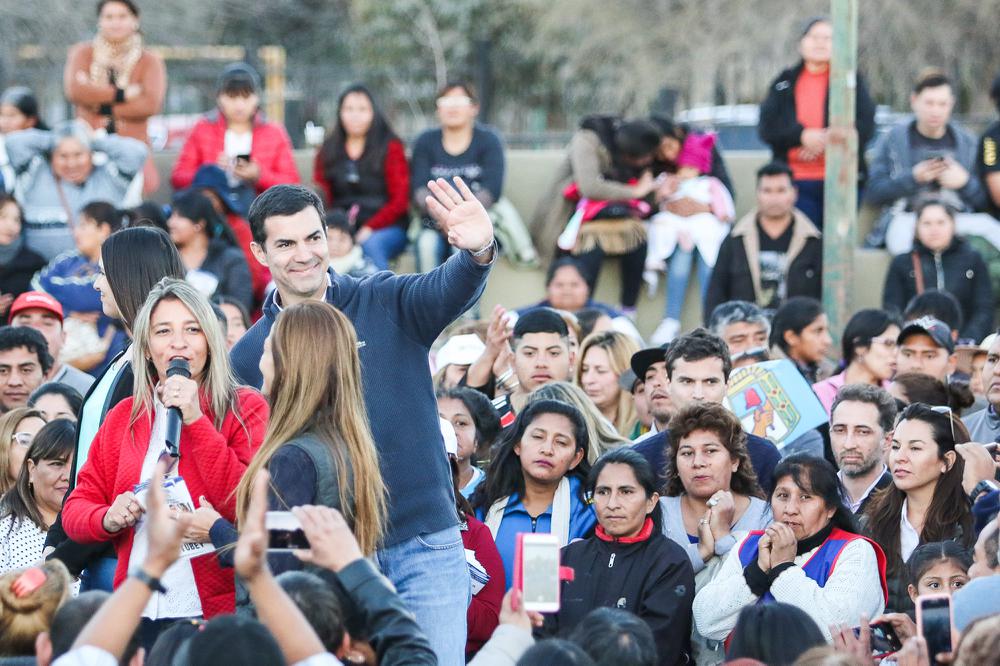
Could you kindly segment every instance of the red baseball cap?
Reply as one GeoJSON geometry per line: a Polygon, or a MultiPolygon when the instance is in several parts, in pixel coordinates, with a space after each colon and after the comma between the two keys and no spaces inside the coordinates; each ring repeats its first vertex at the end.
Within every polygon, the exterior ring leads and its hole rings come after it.
{"type": "Polygon", "coordinates": [[[61,304],[54,298],[45,292],[35,291],[29,291],[22,294],[16,298],[10,308],[9,315],[9,322],[20,312],[29,309],[42,309],[53,313],[62,321],[64,318],[64,313],[61,304]]]}

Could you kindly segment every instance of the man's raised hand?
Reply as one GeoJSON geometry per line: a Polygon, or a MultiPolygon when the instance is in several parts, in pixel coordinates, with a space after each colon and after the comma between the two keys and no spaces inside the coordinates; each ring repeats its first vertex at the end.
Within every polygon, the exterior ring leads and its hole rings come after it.
{"type": "Polygon", "coordinates": [[[447,237],[449,243],[456,248],[475,252],[489,246],[494,238],[492,223],[485,208],[460,177],[454,179],[457,190],[443,178],[427,182],[431,193],[426,199],[428,210],[447,237]]]}

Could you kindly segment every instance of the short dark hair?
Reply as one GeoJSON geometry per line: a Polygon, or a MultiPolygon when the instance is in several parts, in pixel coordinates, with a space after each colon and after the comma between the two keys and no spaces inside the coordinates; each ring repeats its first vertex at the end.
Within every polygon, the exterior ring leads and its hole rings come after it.
{"type": "Polygon", "coordinates": [[[568,339],[569,330],[565,321],[555,309],[547,307],[537,307],[529,310],[519,317],[514,327],[512,337],[515,348],[523,336],[532,333],[551,333],[558,334],[560,338],[568,339]]]}
{"type": "Polygon", "coordinates": [[[594,661],[597,666],[655,666],[658,662],[656,642],[651,629],[647,623],[632,613],[618,608],[601,607],[592,610],[576,625],[569,638],[583,649],[594,661]]]}
{"type": "Polygon", "coordinates": [[[250,317],[246,307],[241,301],[230,296],[218,294],[212,298],[212,304],[218,306],[227,305],[237,308],[245,328],[249,329],[251,325],[250,317]]]}
{"type": "Polygon", "coordinates": [[[92,590],[80,593],[77,597],[70,597],[55,613],[50,626],[49,635],[52,647],[52,661],[69,652],[83,628],[110,596],[109,592],[98,590],[92,590]]]}
{"type": "Polygon", "coordinates": [[[952,84],[949,78],[942,70],[932,69],[924,72],[917,78],[912,89],[912,94],[917,95],[926,89],[947,86],[952,89],[952,84]]]}
{"type": "Polygon", "coordinates": [[[248,97],[257,93],[261,86],[260,77],[256,70],[246,62],[233,62],[224,67],[217,80],[217,95],[248,97]]]}
{"type": "Polygon", "coordinates": [[[731,637],[732,641],[726,655],[728,661],[742,658],[751,659],[767,664],[791,665],[803,653],[813,647],[827,645],[824,635],[815,622],[804,610],[787,603],[778,602],[767,604],[752,604],[742,609],[731,637]]]}
{"type": "Polygon", "coordinates": [[[758,186],[763,177],[771,177],[784,175],[788,177],[790,181],[794,180],[793,172],[786,162],[779,161],[772,161],[765,164],[758,169],[756,173],[756,182],[758,186]]]}
{"type": "Polygon", "coordinates": [[[99,0],[96,5],[96,14],[99,16],[106,5],[115,3],[124,5],[134,17],[139,18],[140,12],[138,5],[132,0],[99,0]]]}
{"type": "Polygon", "coordinates": [[[324,580],[312,573],[301,571],[287,571],[278,576],[276,580],[300,611],[312,627],[328,652],[333,653],[340,649],[346,631],[343,608],[335,592],[324,580]]]}
{"type": "MultiPolygon", "coordinates": [[[[179,620],[160,633],[151,647],[144,662],[144,666],[172,666],[179,651],[197,634],[206,623],[202,620],[179,620]]],[[[128,663],[123,660],[119,664],[128,663]]]]}
{"type": "Polygon", "coordinates": [[[577,260],[572,257],[566,257],[562,257],[552,262],[546,274],[545,284],[546,288],[550,285],[554,278],[556,273],[561,269],[565,267],[572,267],[586,283],[590,286],[587,276],[583,268],[577,260]]]}
{"type": "Polygon", "coordinates": [[[26,348],[30,353],[36,353],[43,375],[47,375],[52,367],[54,360],[48,349],[47,343],[43,335],[35,329],[24,326],[1,326],[0,331],[0,352],[4,352],[18,348],[26,348]]]}
{"type": "Polygon", "coordinates": [[[903,316],[904,321],[910,321],[925,316],[931,316],[943,322],[952,330],[960,330],[963,324],[964,319],[960,303],[954,295],[949,292],[935,289],[930,289],[914,296],[907,304],[903,316]]]}
{"type": "Polygon", "coordinates": [[[821,303],[814,298],[803,296],[797,296],[786,300],[776,311],[773,316],[769,343],[772,347],[777,346],[784,352],[788,353],[789,347],[784,335],[788,331],[799,334],[825,312],[821,303]]]}
{"type": "Polygon", "coordinates": [[[518,666],[549,666],[553,664],[558,664],[568,666],[595,666],[593,659],[577,644],[568,640],[557,638],[550,638],[536,643],[526,651],[523,654],[517,662],[518,666]]]}
{"type": "Polygon", "coordinates": [[[614,143],[619,153],[627,157],[636,158],[649,157],[658,149],[662,136],[658,126],[645,118],[623,122],[616,128],[614,136],[614,143]]]}
{"type": "Polygon", "coordinates": [[[118,231],[122,226],[123,212],[118,210],[115,206],[105,201],[96,201],[86,204],[80,211],[80,216],[86,216],[95,222],[98,226],[107,225],[112,233],[118,231]]]}
{"type": "Polygon", "coordinates": [[[60,396],[64,398],[76,418],[79,418],[83,402],[83,397],[79,391],[68,385],[60,382],[50,381],[39,386],[29,397],[27,407],[35,407],[36,402],[43,396],[52,394],[60,396]]]}
{"type": "Polygon", "coordinates": [[[249,209],[248,218],[254,241],[263,246],[267,238],[266,234],[265,223],[268,218],[276,216],[289,216],[311,207],[315,209],[321,222],[325,220],[325,215],[322,200],[314,191],[301,185],[283,184],[270,187],[256,198],[249,209]]]}
{"type": "Polygon", "coordinates": [[[728,348],[724,341],[719,337],[702,328],[698,328],[693,331],[674,340],[670,345],[665,355],[667,379],[672,379],[672,375],[676,361],[681,359],[687,362],[694,362],[709,358],[717,358],[722,361],[724,380],[728,382],[729,376],[732,369],[732,364],[728,348]]]}
{"type": "Polygon", "coordinates": [[[901,323],[898,318],[881,309],[863,309],[856,312],[849,320],[845,327],[841,342],[842,346],[842,357],[845,365],[849,365],[856,357],[856,351],[858,347],[869,347],[873,338],[879,336],[892,325],[899,327],[901,323]]]}
{"type": "Polygon", "coordinates": [[[438,89],[435,100],[442,98],[449,92],[454,89],[461,89],[470,99],[474,104],[478,104],[478,99],[475,88],[469,81],[462,79],[454,79],[448,81],[438,89]]]}
{"type": "Polygon", "coordinates": [[[893,429],[897,413],[896,399],[883,388],[867,384],[849,384],[844,386],[838,391],[830,411],[831,420],[839,405],[844,402],[859,402],[875,406],[878,413],[878,424],[884,433],[890,433],[893,429]]]}
{"type": "Polygon", "coordinates": [[[347,214],[341,208],[335,208],[327,211],[324,221],[327,230],[336,230],[345,233],[353,238],[355,230],[347,214]]]}

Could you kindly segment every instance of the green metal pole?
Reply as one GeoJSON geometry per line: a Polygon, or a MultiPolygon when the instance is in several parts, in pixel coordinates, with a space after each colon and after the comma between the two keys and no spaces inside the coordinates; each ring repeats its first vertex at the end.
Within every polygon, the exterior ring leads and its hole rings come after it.
{"type": "Polygon", "coordinates": [[[833,27],[833,45],[829,93],[829,126],[825,156],[823,257],[823,304],[829,320],[831,334],[837,343],[843,329],[852,313],[851,300],[854,273],[853,269],[857,230],[858,139],[855,123],[858,9],[858,0],[831,0],[831,16],[833,27]]]}

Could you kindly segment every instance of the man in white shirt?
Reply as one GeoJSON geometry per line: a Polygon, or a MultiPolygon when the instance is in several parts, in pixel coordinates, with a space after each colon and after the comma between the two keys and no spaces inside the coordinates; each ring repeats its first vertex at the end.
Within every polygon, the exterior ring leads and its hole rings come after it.
{"type": "Polygon", "coordinates": [[[839,469],[838,476],[841,482],[844,502],[856,515],[862,513],[872,494],[877,490],[887,487],[893,480],[885,464],[885,455],[890,444],[897,409],[894,398],[882,388],[865,384],[850,384],[841,388],[831,408],[830,427],[831,446],[839,469]]]}

